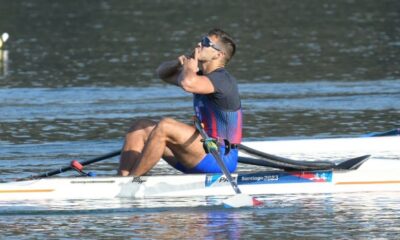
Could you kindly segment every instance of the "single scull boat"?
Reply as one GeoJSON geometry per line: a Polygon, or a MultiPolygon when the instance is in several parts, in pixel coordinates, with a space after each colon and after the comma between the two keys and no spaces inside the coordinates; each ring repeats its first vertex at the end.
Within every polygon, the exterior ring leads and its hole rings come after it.
{"type": "MultiPolygon", "coordinates": [[[[365,156],[342,161],[332,165],[332,169],[316,170],[278,170],[242,172],[232,174],[233,178],[243,193],[251,195],[305,193],[327,193],[373,191],[393,191],[400,192],[400,136],[391,137],[327,139],[251,142],[243,143],[261,151],[271,151],[275,154],[285,153],[289,155],[299,153],[331,153],[335,156],[357,154],[372,154],[371,158],[367,160],[369,156],[365,156]]],[[[218,174],[201,174],[185,175],[176,175],[149,176],[135,177],[57,177],[0,183],[0,201],[28,199],[83,199],[128,198],[195,196],[216,196],[231,195],[235,193],[224,175],[218,174]]]]}
{"type": "MultiPolygon", "coordinates": [[[[234,192],[226,178],[220,174],[198,174],[194,175],[174,175],[131,177],[102,177],[54,178],[4,183],[0,183],[0,200],[43,199],[88,199],[121,198],[167,197],[190,196],[212,196],[233,195],[234,192]]],[[[400,191],[400,167],[389,171],[355,170],[331,170],[309,171],[274,171],[231,174],[244,194],[260,194],[317,193],[355,192],[368,191],[400,191]]]]}

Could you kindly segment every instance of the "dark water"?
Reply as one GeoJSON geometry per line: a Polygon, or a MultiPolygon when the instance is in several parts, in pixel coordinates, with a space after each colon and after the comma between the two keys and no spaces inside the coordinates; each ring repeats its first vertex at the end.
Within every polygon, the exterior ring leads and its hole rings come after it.
{"type": "MultiPolygon", "coordinates": [[[[12,1],[0,0],[0,33],[7,32],[11,35],[0,55],[0,178],[4,180],[36,174],[67,164],[72,159],[86,159],[119,149],[125,131],[134,118],[145,117],[159,119],[167,115],[189,123],[191,119],[191,96],[178,89],[164,84],[155,76],[155,69],[162,61],[171,59],[189,51],[209,28],[219,26],[230,32],[237,41],[238,50],[228,69],[239,81],[244,111],[244,136],[246,140],[351,136],[400,127],[400,2],[396,1],[130,1],[12,1]]],[[[188,199],[166,208],[150,201],[145,204],[139,201],[83,202],[8,203],[0,203],[0,236],[9,239],[34,238],[155,238],[176,238],[235,239],[248,237],[299,238],[395,238],[400,229],[399,209],[400,197],[392,193],[333,196],[264,196],[270,205],[259,209],[225,210],[203,201],[197,207],[182,207],[197,199],[188,199]]],[[[117,158],[113,158],[92,167],[100,174],[115,174],[117,158]]],[[[160,165],[155,171],[169,172],[167,165],[160,165]]]]}

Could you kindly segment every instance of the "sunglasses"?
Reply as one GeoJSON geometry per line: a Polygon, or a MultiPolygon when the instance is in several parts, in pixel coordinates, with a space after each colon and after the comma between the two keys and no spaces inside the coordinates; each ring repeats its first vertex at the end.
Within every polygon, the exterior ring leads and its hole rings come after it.
{"type": "Polygon", "coordinates": [[[201,46],[204,47],[211,47],[218,51],[223,51],[220,48],[216,47],[216,43],[215,45],[207,36],[203,36],[205,37],[202,37],[201,42],[201,46]]]}

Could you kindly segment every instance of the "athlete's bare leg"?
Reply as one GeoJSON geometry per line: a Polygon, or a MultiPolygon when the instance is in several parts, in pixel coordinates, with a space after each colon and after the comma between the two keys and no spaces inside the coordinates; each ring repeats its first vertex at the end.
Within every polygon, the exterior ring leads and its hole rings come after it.
{"type": "Polygon", "coordinates": [[[171,118],[164,118],[153,128],[144,146],[142,153],[137,160],[130,172],[130,175],[140,176],[145,174],[155,166],[161,158],[171,151],[176,161],[188,168],[193,168],[203,159],[206,154],[203,148],[200,136],[194,126],[187,125],[171,118]]]}

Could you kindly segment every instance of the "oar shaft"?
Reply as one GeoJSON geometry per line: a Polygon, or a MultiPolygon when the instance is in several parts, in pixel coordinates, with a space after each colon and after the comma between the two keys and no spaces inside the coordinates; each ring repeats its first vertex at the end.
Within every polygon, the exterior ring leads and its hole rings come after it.
{"type": "Polygon", "coordinates": [[[230,183],[232,187],[237,194],[241,194],[241,191],[236,183],[233,179],[229,171],[226,166],[221,157],[220,157],[218,152],[214,150],[211,150],[211,152],[215,159],[216,159],[219,166],[226,177],[230,183]]]}
{"type": "Polygon", "coordinates": [[[111,152],[109,153],[102,156],[101,156],[91,159],[81,162],[82,167],[83,166],[87,165],[104,160],[112,157],[117,156],[121,154],[121,150],[117,150],[113,152],[111,152]]]}
{"type": "MultiPolygon", "coordinates": [[[[241,190],[239,188],[237,184],[233,179],[230,173],[222,159],[219,154],[217,150],[212,149],[208,149],[216,160],[223,173],[226,177],[230,183],[236,194],[241,194],[241,190]]],[[[195,120],[195,125],[200,134],[204,140],[208,139],[207,133],[204,130],[200,122],[196,117],[195,120]]]]}
{"type": "MultiPolygon", "coordinates": [[[[20,181],[30,179],[38,179],[52,176],[68,171],[74,169],[70,166],[71,165],[67,166],[54,170],[41,174],[35,176],[27,177],[29,178],[17,179],[20,181]]],[[[81,162],[80,164],[83,166],[87,165],[104,160],[112,157],[117,156],[121,153],[121,150],[117,150],[115,151],[110,153],[91,159],[81,162]]]]}
{"type": "Polygon", "coordinates": [[[263,158],[268,159],[272,162],[279,163],[283,163],[287,164],[289,169],[292,166],[296,166],[300,165],[312,167],[316,165],[319,165],[319,167],[328,169],[333,167],[334,163],[331,161],[314,161],[310,162],[310,161],[299,160],[295,160],[278,156],[274,155],[254,149],[241,144],[238,145],[240,151],[241,151],[254,156],[263,158]]]}

